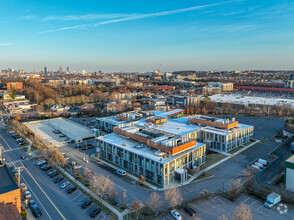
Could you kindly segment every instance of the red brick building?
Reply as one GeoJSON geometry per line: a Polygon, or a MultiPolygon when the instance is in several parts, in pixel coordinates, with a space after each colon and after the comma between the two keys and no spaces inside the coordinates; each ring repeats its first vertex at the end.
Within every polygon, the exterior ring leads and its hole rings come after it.
{"type": "Polygon", "coordinates": [[[7,83],[7,90],[15,89],[18,90],[22,90],[23,88],[23,83],[21,82],[14,82],[12,83],[7,83]]]}

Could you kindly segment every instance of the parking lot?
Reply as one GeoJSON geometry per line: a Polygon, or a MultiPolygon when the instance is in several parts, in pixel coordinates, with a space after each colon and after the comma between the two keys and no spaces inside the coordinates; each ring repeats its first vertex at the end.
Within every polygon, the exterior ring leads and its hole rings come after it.
{"type": "MultiPolygon", "coordinates": [[[[103,210],[93,218],[90,217],[90,214],[95,210],[99,208],[99,207],[96,203],[92,202],[89,206],[85,208],[81,208],[81,205],[87,201],[91,200],[83,193],[78,189],[71,193],[69,193],[66,191],[74,185],[70,184],[64,188],[62,190],[59,186],[68,180],[65,178],[61,181],[58,183],[54,183],[54,179],[55,180],[60,177],[64,177],[60,174],[52,178],[50,178],[47,174],[51,169],[47,171],[43,172],[40,170],[42,173],[43,177],[44,178],[48,179],[49,184],[57,190],[61,192],[62,197],[60,198],[66,197],[66,200],[72,201],[70,202],[73,203],[72,209],[75,210],[80,210],[80,218],[85,219],[99,219],[106,220],[111,218],[111,216],[103,210]]],[[[39,160],[36,160],[32,162],[35,164],[33,165],[37,166],[36,164],[39,160]]]]}
{"type": "MultiPolygon", "coordinates": [[[[216,220],[220,216],[225,215],[230,220],[234,211],[237,206],[242,202],[249,206],[250,206],[253,215],[253,219],[293,219],[294,214],[294,210],[287,207],[287,210],[285,214],[280,214],[277,207],[270,209],[264,207],[263,202],[244,194],[242,194],[236,201],[232,202],[221,196],[213,197],[215,198],[208,199],[202,202],[191,205],[192,208],[196,211],[197,215],[196,217],[192,217],[182,209],[178,211],[184,219],[195,219],[216,220]]],[[[164,220],[171,220],[174,218],[169,214],[159,219],[164,220]]],[[[280,207],[280,210],[284,210],[284,207],[280,207]]]]}

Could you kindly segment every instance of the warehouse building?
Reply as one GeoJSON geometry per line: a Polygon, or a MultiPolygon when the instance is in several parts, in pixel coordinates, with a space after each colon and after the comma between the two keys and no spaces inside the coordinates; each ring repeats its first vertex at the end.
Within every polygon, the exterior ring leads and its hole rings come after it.
{"type": "Polygon", "coordinates": [[[63,118],[53,118],[55,119],[42,120],[23,123],[26,127],[28,127],[33,134],[40,140],[45,143],[50,143],[57,147],[63,146],[64,142],[64,138],[59,138],[59,134],[55,134],[53,131],[57,130],[61,132],[68,138],[72,139],[77,143],[81,143],[88,140],[96,138],[94,131],[86,127],[67,119],[63,118]]]}

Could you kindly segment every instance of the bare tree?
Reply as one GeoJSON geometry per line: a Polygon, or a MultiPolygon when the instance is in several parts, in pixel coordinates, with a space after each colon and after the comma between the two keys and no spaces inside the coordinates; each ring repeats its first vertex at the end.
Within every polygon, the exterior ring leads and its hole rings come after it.
{"type": "Polygon", "coordinates": [[[126,190],[123,190],[121,196],[121,203],[124,204],[127,198],[127,195],[126,190]]]}
{"type": "Polygon", "coordinates": [[[142,202],[138,200],[134,200],[131,205],[130,212],[134,212],[136,219],[138,219],[140,214],[140,211],[143,206],[142,202]]]}
{"type": "Polygon", "coordinates": [[[237,206],[233,214],[232,219],[235,220],[251,220],[253,218],[253,214],[252,214],[250,206],[246,205],[242,201],[238,207],[237,206]]]}
{"type": "Polygon", "coordinates": [[[95,193],[97,193],[101,200],[101,205],[103,202],[103,196],[109,195],[114,189],[114,183],[110,180],[111,179],[107,176],[100,175],[98,176],[93,177],[92,183],[92,187],[95,193]]]}
{"type": "Polygon", "coordinates": [[[66,163],[66,159],[64,158],[63,154],[62,154],[57,150],[56,150],[51,153],[51,157],[50,158],[59,165],[63,167],[64,167],[66,163]]]}
{"type": "Polygon", "coordinates": [[[165,190],[165,199],[169,201],[170,204],[173,209],[183,201],[183,198],[181,194],[179,189],[177,188],[171,188],[167,190],[165,190]]]}
{"type": "Polygon", "coordinates": [[[157,215],[157,212],[159,208],[162,204],[161,196],[157,193],[156,192],[152,192],[148,201],[147,200],[147,204],[151,205],[152,208],[156,215],[157,215]]]}

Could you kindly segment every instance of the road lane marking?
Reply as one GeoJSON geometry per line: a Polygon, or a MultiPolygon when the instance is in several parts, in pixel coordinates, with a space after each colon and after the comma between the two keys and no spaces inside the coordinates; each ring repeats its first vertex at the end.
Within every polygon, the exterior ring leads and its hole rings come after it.
{"type": "Polygon", "coordinates": [[[48,216],[51,220],[53,219],[51,217],[43,205],[38,198],[34,192],[25,179],[21,173],[21,176],[23,180],[26,184],[32,193],[38,201],[48,216]]]}
{"type": "Polygon", "coordinates": [[[12,149],[10,146],[2,136],[0,134],[0,137],[9,148],[11,151],[12,149]]]}
{"type": "Polygon", "coordinates": [[[36,184],[41,190],[47,198],[57,211],[64,220],[66,220],[66,219],[62,214],[60,211],[55,205],[49,197],[37,182],[35,179],[27,169],[22,162],[20,163],[24,166],[23,167],[31,177],[36,184]]]}

